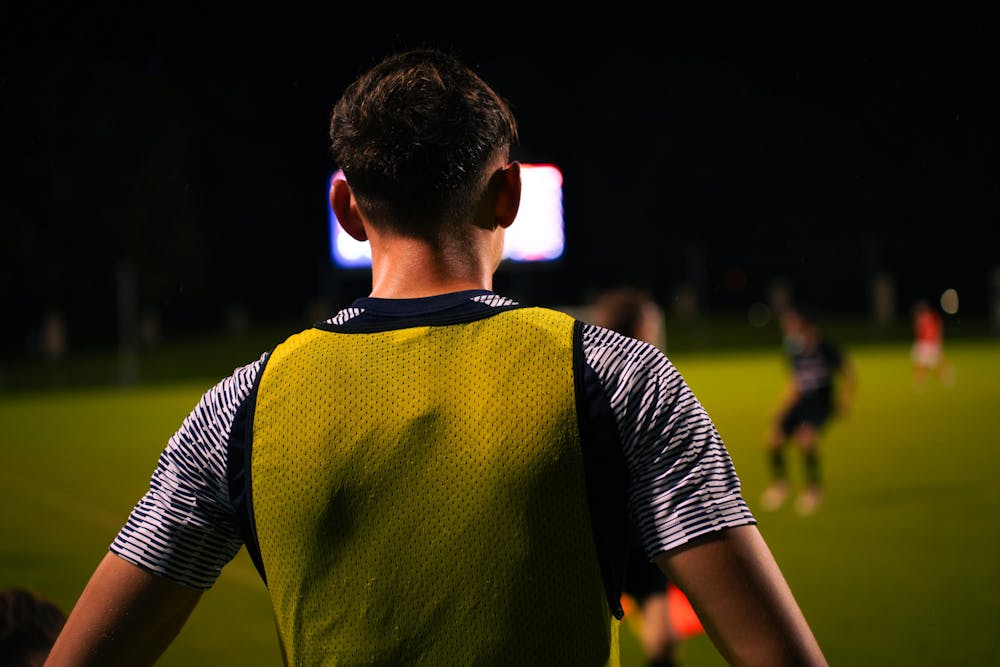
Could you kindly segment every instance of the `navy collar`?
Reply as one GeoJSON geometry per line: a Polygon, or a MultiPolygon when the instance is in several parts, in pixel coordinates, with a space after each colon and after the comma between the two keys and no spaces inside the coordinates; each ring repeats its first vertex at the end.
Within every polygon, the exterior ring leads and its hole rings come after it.
{"type": "Polygon", "coordinates": [[[351,304],[352,308],[364,309],[368,314],[395,317],[407,317],[431,314],[467,305],[474,297],[485,296],[497,296],[493,291],[484,289],[473,289],[425,297],[398,299],[367,297],[358,298],[351,304]]]}
{"type": "Polygon", "coordinates": [[[517,302],[501,296],[490,290],[474,289],[424,297],[405,299],[391,299],[367,297],[356,299],[349,308],[343,309],[331,320],[314,325],[322,330],[361,333],[367,333],[418,326],[443,326],[470,322],[492,316],[504,311],[524,307],[517,302]]]}

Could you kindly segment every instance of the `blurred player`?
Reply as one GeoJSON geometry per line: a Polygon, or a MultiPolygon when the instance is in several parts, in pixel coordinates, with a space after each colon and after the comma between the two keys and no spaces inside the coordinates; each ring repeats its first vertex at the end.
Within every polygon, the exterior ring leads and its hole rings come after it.
{"type": "Polygon", "coordinates": [[[954,379],[954,370],[943,351],[943,322],[940,313],[925,300],[919,300],[914,304],[913,315],[914,340],[911,350],[911,362],[914,385],[919,390],[925,387],[929,376],[933,375],[946,386],[952,386],[954,379]]]}
{"type": "MultiPolygon", "coordinates": [[[[668,594],[668,579],[660,568],[648,558],[634,526],[629,533],[629,549],[625,572],[624,593],[632,598],[638,606],[641,620],[641,644],[649,667],[675,667],[678,663],[678,643],[680,639],[675,632],[671,618],[668,594]]],[[[631,287],[620,287],[604,291],[594,302],[590,317],[592,323],[654,345],[661,349],[665,348],[665,320],[662,310],[646,291],[631,287]]]]}
{"type": "Polygon", "coordinates": [[[786,446],[792,442],[800,449],[804,468],[805,488],[795,501],[795,510],[802,515],[812,514],[822,502],[823,486],[820,465],[819,439],[824,429],[834,415],[846,413],[852,405],[857,383],[857,375],[853,364],[838,345],[822,335],[815,319],[802,310],[791,308],[781,315],[780,321],[783,337],[783,345],[789,368],[789,380],[779,400],[767,440],[769,466],[772,482],[761,498],[763,509],[770,511],[776,510],[786,501],[790,490],[785,455],[786,446]]]}

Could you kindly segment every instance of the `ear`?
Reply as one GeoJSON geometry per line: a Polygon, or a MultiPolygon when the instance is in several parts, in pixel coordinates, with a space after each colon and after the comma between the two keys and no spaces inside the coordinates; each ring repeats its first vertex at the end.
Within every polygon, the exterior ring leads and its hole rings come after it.
{"type": "Polygon", "coordinates": [[[511,163],[506,167],[498,170],[493,177],[496,194],[494,215],[496,223],[503,228],[509,227],[513,222],[518,212],[521,195],[521,187],[520,164],[516,161],[511,163]]]}
{"type": "Polygon", "coordinates": [[[356,201],[348,183],[342,179],[334,179],[331,185],[330,194],[330,204],[341,227],[354,239],[360,241],[367,241],[368,239],[362,216],[358,209],[356,201]]]}

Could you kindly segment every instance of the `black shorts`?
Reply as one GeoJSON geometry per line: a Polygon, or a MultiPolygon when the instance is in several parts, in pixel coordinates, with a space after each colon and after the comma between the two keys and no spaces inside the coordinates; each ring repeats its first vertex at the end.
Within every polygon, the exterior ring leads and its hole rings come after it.
{"type": "Polygon", "coordinates": [[[649,561],[643,548],[637,537],[633,536],[630,540],[624,579],[623,592],[629,595],[641,606],[649,596],[656,594],[666,594],[668,578],[656,564],[649,561]]]}
{"type": "Polygon", "coordinates": [[[817,429],[822,428],[833,414],[832,401],[825,397],[805,397],[793,405],[785,414],[780,423],[781,431],[786,437],[791,435],[801,425],[808,424],[817,429]]]}

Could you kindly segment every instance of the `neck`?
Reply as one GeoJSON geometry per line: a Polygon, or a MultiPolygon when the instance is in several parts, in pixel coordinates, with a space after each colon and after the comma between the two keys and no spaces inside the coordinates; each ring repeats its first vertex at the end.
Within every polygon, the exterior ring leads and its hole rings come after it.
{"type": "Polygon", "coordinates": [[[381,298],[414,298],[473,289],[492,289],[493,274],[498,264],[486,239],[465,239],[461,242],[438,244],[421,239],[406,237],[378,238],[372,240],[372,290],[370,296],[381,298]]]}

